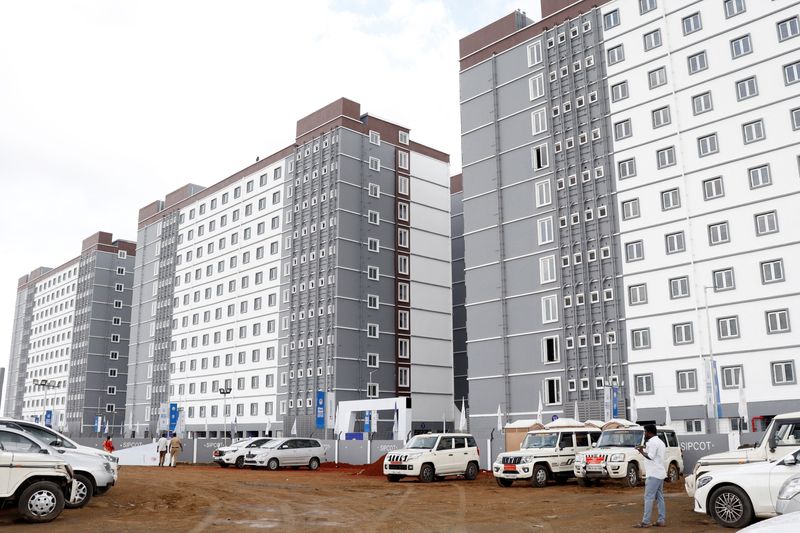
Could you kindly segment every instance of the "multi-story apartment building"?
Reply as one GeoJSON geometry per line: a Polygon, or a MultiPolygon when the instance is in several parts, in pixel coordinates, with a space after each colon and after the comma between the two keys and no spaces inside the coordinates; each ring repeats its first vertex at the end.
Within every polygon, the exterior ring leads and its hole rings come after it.
{"type": "Polygon", "coordinates": [[[83,241],[81,255],[55,268],[40,267],[19,279],[9,369],[9,382],[5,406],[5,415],[45,423],[75,436],[94,433],[95,420],[99,416],[110,432],[120,433],[124,417],[128,345],[135,242],[114,239],[110,233],[98,232],[83,241]]]}
{"type": "MultiPolygon", "coordinates": [[[[411,141],[408,129],[361,112],[359,104],[342,98],[298,121],[295,142],[211,187],[187,186],[140,210],[130,360],[127,428],[135,435],[153,435],[159,408],[165,401],[179,404],[188,431],[213,436],[232,431],[239,435],[286,434],[295,426],[298,434],[322,433],[316,418],[318,393],[324,393],[327,428],[339,401],[391,397],[410,397],[414,423],[420,425],[452,417],[452,350],[448,155],[411,141]]],[[[392,421],[386,418],[377,427],[391,432],[392,421]]]]}
{"type": "Polygon", "coordinates": [[[736,418],[740,381],[744,386],[751,415],[770,415],[800,407],[789,323],[797,301],[791,270],[799,248],[788,232],[795,214],[788,207],[798,193],[798,150],[800,61],[796,2],[623,0],[593,1],[542,0],[543,19],[534,23],[518,11],[461,40],[461,86],[465,270],[471,424],[474,429],[494,427],[497,408],[511,418],[530,418],[541,390],[546,414],[574,415],[577,400],[580,418],[603,416],[599,404],[610,384],[619,384],[621,394],[635,401],[637,419],[665,421],[667,404],[675,428],[688,432],[706,430],[707,405],[719,404],[722,418],[736,418]],[[716,377],[705,369],[716,364],[716,377]]]}

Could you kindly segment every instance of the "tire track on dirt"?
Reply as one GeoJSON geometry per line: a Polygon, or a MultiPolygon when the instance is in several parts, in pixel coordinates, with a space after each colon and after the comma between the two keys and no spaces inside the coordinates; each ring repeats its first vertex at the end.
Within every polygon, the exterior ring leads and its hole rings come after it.
{"type": "Polygon", "coordinates": [[[377,518],[374,525],[382,525],[390,523],[395,511],[400,511],[402,507],[408,499],[414,490],[412,486],[407,486],[404,493],[399,497],[395,499],[393,504],[384,510],[377,518]]]}

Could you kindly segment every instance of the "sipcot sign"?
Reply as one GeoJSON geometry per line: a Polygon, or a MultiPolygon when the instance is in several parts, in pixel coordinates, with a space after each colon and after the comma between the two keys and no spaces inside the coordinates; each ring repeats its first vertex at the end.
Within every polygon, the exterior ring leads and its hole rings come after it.
{"type": "Polygon", "coordinates": [[[679,435],[681,449],[683,453],[684,467],[684,474],[690,474],[698,460],[702,457],[711,454],[729,451],[729,442],[727,434],[701,434],[697,435],[679,435]]]}

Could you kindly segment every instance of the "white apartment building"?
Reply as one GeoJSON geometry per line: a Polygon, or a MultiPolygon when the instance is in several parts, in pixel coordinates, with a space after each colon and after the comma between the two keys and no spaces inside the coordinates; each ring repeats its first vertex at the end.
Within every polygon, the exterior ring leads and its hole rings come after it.
{"type": "Polygon", "coordinates": [[[792,322],[800,321],[800,243],[794,230],[800,223],[800,30],[797,1],[715,0],[619,0],[602,5],[607,75],[613,128],[628,343],[628,376],[639,419],[664,421],[666,405],[678,431],[701,432],[714,428],[714,407],[717,395],[721,406],[720,432],[738,429],[739,384],[743,385],[750,417],[800,409],[800,387],[797,376],[800,354],[792,322]],[[716,363],[716,380],[709,370],[710,353],[716,363]]]}

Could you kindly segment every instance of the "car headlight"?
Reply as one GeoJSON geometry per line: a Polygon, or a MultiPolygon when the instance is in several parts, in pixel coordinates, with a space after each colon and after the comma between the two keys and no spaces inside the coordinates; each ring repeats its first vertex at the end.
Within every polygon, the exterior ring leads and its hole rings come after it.
{"type": "Polygon", "coordinates": [[[532,456],[523,456],[521,460],[521,463],[531,463],[534,461],[534,457],[532,456]]]}
{"type": "Polygon", "coordinates": [[[706,485],[713,480],[711,476],[702,476],[697,480],[696,485],[696,490],[701,488],[706,485]]]}
{"type": "Polygon", "coordinates": [[[624,454],[620,453],[615,453],[617,454],[612,454],[610,457],[610,462],[620,462],[624,461],[624,454]]]}
{"type": "Polygon", "coordinates": [[[796,477],[791,479],[784,484],[781,489],[778,496],[779,499],[787,500],[791,499],[800,494],[800,477],[796,477]]]}
{"type": "Polygon", "coordinates": [[[111,473],[113,470],[110,462],[106,461],[104,461],[103,465],[106,472],[111,473]]]}
{"type": "Polygon", "coordinates": [[[119,458],[109,454],[102,454],[102,456],[105,460],[110,462],[117,463],[119,462],[119,458]]]}
{"type": "Polygon", "coordinates": [[[575,458],[574,463],[579,464],[581,464],[585,462],[585,458],[582,454],[578,454],[575,458]]]}
{"type": "Polygon", "coordinates": [[[422,453],[409,453],[406,457],[406,459],[404,460],[408,461],[417,459],[422,456],[422,453]]]}

